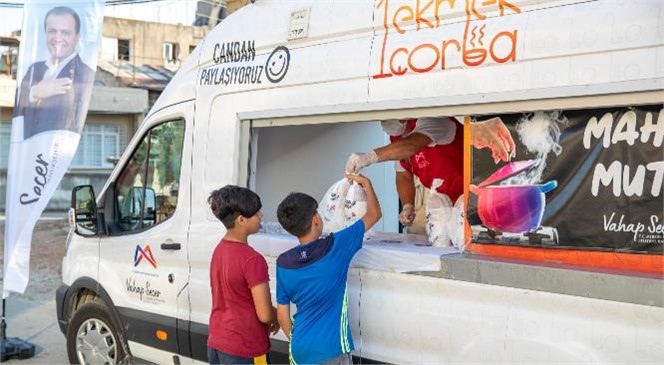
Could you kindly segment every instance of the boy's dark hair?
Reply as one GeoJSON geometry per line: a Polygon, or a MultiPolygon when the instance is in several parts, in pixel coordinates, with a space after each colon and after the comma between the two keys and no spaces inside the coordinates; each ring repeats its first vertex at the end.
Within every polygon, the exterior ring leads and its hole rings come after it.
{"type": "Polygon", "coordinates": [[[234,228],[234,223],[236,218],[241,215],[247,218],[251,217],[258,213],[262,207],[260,197],[254,192],[249,189],[233,185],[227,185],[212,192],[207,200],[213,213],[223,224],[227,229],[234,228]]]}
{"type": "Polygon", "coordinates": [[[308,233],[311,228],[312,219],[316,213],[318,205],[317,201],[312,197],[303,193],[290,193],[279,205],[277,211],[277,217],[279,222],[285,230],[296,237],[300,237],[308,233]]]}

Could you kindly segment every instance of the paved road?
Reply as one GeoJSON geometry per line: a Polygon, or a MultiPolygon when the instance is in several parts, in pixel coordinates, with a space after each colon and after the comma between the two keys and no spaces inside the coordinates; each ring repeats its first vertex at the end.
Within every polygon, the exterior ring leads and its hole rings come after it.
{"type": "MultiPolygon", "coordinates": [[[[10,360],[7,364],[68,364],[68,358],[66,354],[65,339],[58,326],[55,308],[55,291],[61,282],[61,261],[63,256],[68,227],[67,221],[63,218],[65,214],[44,215],[38,222],[33,232],[30,265],[30,280],[25,294],[12,294],[6,300],[7,337],[19,337],[36,345],[36,357],[21,361],[14,359],[10,360]]],[[[4,217],[0,215],[0,237],[4,237],[4,217]]],[[[0,238],[0,253],[4,250],[4,240],[0,238]]],[[[2,272],[0,269],[0,286],[3,282],[2,272]]]]}
{"type": "Polygon", "coordinates": [[[18,295],[11,295],[6,301],[7,336],[20,338],[28,341],[36,346],[36,353],[35,357],[25,360],[10,359],[6,364],[19,364],[23,365],[40,364],[69,364],[66,352],[65,338],[58,327],[54,300],[41,302],[27,299],[18,295]]]}

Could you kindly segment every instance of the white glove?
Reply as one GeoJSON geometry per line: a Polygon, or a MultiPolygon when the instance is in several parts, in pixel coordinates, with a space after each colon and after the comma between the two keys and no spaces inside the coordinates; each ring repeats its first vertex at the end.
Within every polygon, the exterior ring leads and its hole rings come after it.
{"type": "Polygon", "coordinates": [[[408,226],[412,225],[416,215],[415,211],[414,206],[413,204],[408,203],[403,206],[401,213],[399,215],[399,222],[404,225],[408,226]]]}
{"type": "Polygon", "coordinates": [[[370,152],[366,153],[354,153],[350,155],[346,163],[345,170],[346,174],[357,174],[365,167],[378,162],[378,157],[375,151],[371,150],[370,152]]]}
{"type": "Polygon", "coordinates": [[[390,120],[381,121],[381,126],[384,132],[391,136],[399,136],[403,134],[406,126],[405,122],[395,119],[388,119],[390,120]]]}

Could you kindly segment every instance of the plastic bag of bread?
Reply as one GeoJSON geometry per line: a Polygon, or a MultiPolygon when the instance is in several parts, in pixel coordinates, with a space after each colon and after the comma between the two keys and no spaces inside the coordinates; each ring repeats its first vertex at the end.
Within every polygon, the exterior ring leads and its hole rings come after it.
{"type": "Polygon", "coordinates": [[[449,222],[452,215],[453,205],[450,198],[445,194],[437,192],[438,187],[442,186],[443,180],[434,178],[430,191],[426,206],[426,231],[429,243],[434,246],[441,247],[446,247],[451,245],[450,237],[448,231],[449,222]]]}
{"type": "Polygon", "coordinates": [[[345,227],[345,222],[344,207],[347,193],[351,185],[348,179],[343,178],[332,185],[327,191],[319,205],[318,212],[321,216],[323,220],[323,232],[328,233],[340,230],[345,227]]]}
{"type": "Polygon", "coordinates": [[[364,188],[360,185],[354,182],[349,188],[345,200],[345,207],[344,211],[345,217],[345,221],[344,226],[347,227],[351,225],[366,214],[367,208],[367,197],[364,188]]]}

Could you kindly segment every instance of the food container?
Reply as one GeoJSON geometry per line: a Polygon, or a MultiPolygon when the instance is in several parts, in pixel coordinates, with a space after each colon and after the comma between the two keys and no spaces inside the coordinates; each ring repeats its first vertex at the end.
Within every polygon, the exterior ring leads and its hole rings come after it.
{"type": "Polygon", "coordinates": [[[509,185],[492,185],[533,167],[539,164],[539,160],[514,161],[502,167],[480,184],[470,186],[470,191],[478,197],[477,209],[481,222],[488,228],[494,231],[512,233],[525,233],[534,231],[540,226],[546,204],[545,194],[557,187],[557,182],[553,180],[543,184],[509,185]]]}

